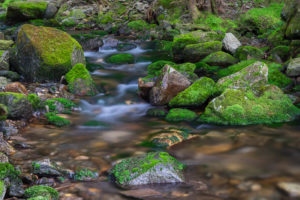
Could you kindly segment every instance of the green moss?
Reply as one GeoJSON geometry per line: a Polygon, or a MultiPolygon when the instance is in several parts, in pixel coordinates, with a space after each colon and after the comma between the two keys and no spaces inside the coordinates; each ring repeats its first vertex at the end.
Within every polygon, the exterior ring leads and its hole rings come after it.
{"type": "Polygon", "coordinates": [[[223,94],[212,101],[206,108],[204,113],[200,117],[200,121],[208,123],[212,123],[228,125],[238,125],[261,124],[267,124],[291,121],[298,115],[300,114],[300,109],[294,106],[288,96],[285,95],[280,89],[275,86],[267,86],[261,90],[261,96],[258,96],[253,93],[252,90],[243,90],[227,89],[223,94]]]}
{"type": "Polygon", "coordinates": [[[11,40],[0,40],[0,50],[8,50],[9,49],[13,46],[14,42],[11,40]]]}
{"type": "Polygon", "coordinates": [[[152,108],[147,111],[147,116],[154,117],[165,117],[167,115],[167,111],[163,109],[156,108],[152,108]]]}
{"type": "Polygon", "coordinates": [[[56,115],[56,113],[50,112],[48,113],[46,113],[45,116],[50,124],[60,127],[66,126],[70,124],[70,121],[62,117],[56,115]]]}
{"type": "Polygon", "coordinates": [[[224,33],[225,33],[229,30],[233,30],[233,29],[237,28],[237,26],[235,22],[229,19],[224,19],[211,13],[205,13],[202,17],[195,21],[195,23],[199,24],[203,24],[208,26],[211,30],[216,31],[221,31],[224,33]]]}
{"type": "Polygon", "coordinates": [[[77,181],[82,181],[96,179],[98,177],[98,173],[96,172],[94,172],[88,169],[79,169],[81,170],[77,170],[75,171],[74,180],[77,181]]]}
{"type": "Polygon", "coordinates": [[[239,47],[235,53],[235,57],[239,59],[240,61],[250,59],[263,59],[264,55],[264,52],[261,50],[255,47],[249,46],[241,46],[243,47],[239,47]]]}
{"type": "Polygon", "coordinates": [[[27,189],[26,189],[24,194],[26,198],[30,198],[41,197],[39,196],[43,197],[45,196],[49,197],[48,200],[58,200],[59,198],[59,193],[54,189],[48,186],[42,185],[36,185],[38,186],[33,186],[27,189]]]}
{"type": "Polygon", "coordinates": [[[175,64],[174,62],[162,60],[158,60],[160,61],[157,61],[147,66],[149,67],[147,67],[148,75],[160,76],[158,75],[160,75],[162,70],[165,65],[167,65],[174,66],[175,64]]]}
{"type": "Polygon", "coordinates": [[[271,55],[273,60],[276,60],[277,55],[281,60],[281,61],[285,62],[284,61],[288,60],[290,54],[290,50],[289,46],[281,45],[279,46],[278,46],[274,48],[270,51],[270,55],[271,55]]]}
{"type": "Polygon", "coordinates": [[[127,24],[128,27],[136,31],[144,31],[150,29],[150,26],[146,21],[142,20],[135,20],[137,21],[132,21],[127,24]]]}
{"type": "Polygon", "coordinates": [[[56,80],[60,79],[62,75],[66,74],[73,66],[72,59],[73,53],[75,50],[82,53],[79,56],[83,55],[83,51],[80,45],[76,40],[66,33],[56,29],[47,27],[39,27],[27,24],[22,26],[18,34],[17,47],[27,44],[26,46],[32,46],[40,57],[42,62],[41,67],[37,69],[38,76],[42,77],[48,80],[56,80]],[[30,41],[30,45],[28,44],[28,40],[30,41]]]}
{"type": "Polygon", "coordinates": [[[283,70],[281,65],[276,63],[271,63],[269,64],[268,65],[269,72],[268,77],[268,81],[269,83],[277,86],[281,88],[284,88],[291,84],[292,84],[292,80],[280,71],[283,70]]]}
{"type": "Polygon", "coordinates": [[[14,179],[18,179],[19,175],[20,175],[20,171],[16,170],[13,165],[12,165],[8,163],[0,163],[0,180],[4,180],[5,178],[14,179]]]}
{"type": "Polygon", "coordinates": [[[174,98],[169,102],[169,106],[172,107],[181,107],[200,106],[205,103],[207,99],[213,95],[215,91],[215,83],[212,79],[205,77],[198,80],[185,90],[181,92],[174,98]]]}
{"type": "Polygon", "coordinates": [[[56,104],[58,103],[63,105],[63,109],[62,113],[68,114],[71,113],[72,109],[77,106],[76,105],[76,104],[71,101],[72,100],[61,98],[51,98],[53,99],[49,99],[45,101],[45,105],[47,105],[49,109],[50,112],[59,112],[58,108],[57,110],[57,106],[56,104]]]}
{"type": "Polygon", "coordinates": [[[174,108],[173,110],[172,108],[166,117],[166,120],[169,122],[174,122],[189,121],[187,122],[195,120],[197,118],[197,114],[194,112],[190,110],[186,109],[174,108]]]}
{"type": "Polygon", "coordinates": [[[113,55],[107,58],[106,60],[108,63],[115,64],[133,64],[134,62],[134,56],[130,54],[124,53],[119,54],[113,55]]]}
{"type": "Polygon", "coordinates": [[[284,4],[272,3],[269,7],[261,8],[255,8],[251,9],[243,15],[240,18],[240,26],[245,27],[246,31],[251,31],[258,35],[263,34],[273,29],[273,30],[277,28],[282,23],[280,15],[284,4]]]}
{"type": "Polygon", "coordinates": [[[114,14],[112,12],[108,12],[104,14],[99,14],[98,19],[99,23],[103,24],[107,24],[113,22],[114,19],[113,18],[114,14]]]}
{"type": "Polygon", "coordinates": [[[28,95],[27,98],[32,105],[32,106],[34,109],[35,110],[41,109],[44,108],[45,105],[44,104],[41,100],[36,94],[32,93],[28,95]]]}
{"type": "Polygon", "coordinates": [[[218,78],[222,78],[223,77],[228,76],[237,72],[252,64],[256,62],[258,60],[252,59],[248,60],[245,60],[238,63],[230,66],[226,68],[219,70],[217,73],[218,78]]]}
{"type": "Polygon", "coordinates": [[[222,49],[222,42],[218,41],[211,41],[213,42],[208,42],[196,44],[192,44],[185,46],[184,50],[184,54],[185,58],[186,59],[192,62],[196,62],[199,61],[207,56],[212,53],[223,50],[222,49]]]}
{"type": "Polygon", "coordinates": [[[97,91],[95,83],[92,78],[89,72],[83,64],[76,64],[65,76],[66,80],[68,83],[68,88],[71,93],[78,95],[88,95],[93,96],[95,95],[97,91]]]}
{"type": "Polygon", "coordinates": [[[6,190],[6,186],[3,180],[1,180],[0,183],[0,197],[4,197],[5,195],[6,190]]]}
{"type": "Polygon", "coordinates": [[[6,120],[7,118],[8,113],[8,109],[6,105],[2,104],[0,104],[0,121],[6,120]]]}
{"type": "Polygon", "coordinates": [[[176,160],[175,158],[171,157],[168,153],[164,152],[156,152],[152,153],[149,153],[142,156],[131,158],[126,159],[119,163],[115,165],[111,171],[111,174],[116,178],[116,182],[119,184],[125,184],[143,174],[149,171],[154,170],[155,170],[155,167],[159,165],[163,165],[167,167],[171,166],[173,167],[175,171],[181,171],[184,167],[184,165],[176,160]]]}
{"type": "Polygon", "coordinates": [[[214,66],[227,66],[232,65],[238,62],[238,60],[229,54],[222,51],[220,51],[212,53],[203,59],[202,62],[203,62],[209,65],[214,66]]]}

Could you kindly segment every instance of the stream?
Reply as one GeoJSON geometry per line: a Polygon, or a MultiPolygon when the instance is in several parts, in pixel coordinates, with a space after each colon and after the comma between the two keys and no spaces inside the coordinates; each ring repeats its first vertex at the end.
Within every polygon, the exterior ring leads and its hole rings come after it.
{"type": "Polygon", "coordinates": [[[32,123],[22,134],[23,140],[34,148],[19,150],[13,157],[14,163],[30,166],[32,160],[49,158],[71,169],[86,168],[97,170],[100,175],[99,182],[63,183],[57,188],[64,188],[60,192],[67,196],[75,195],[84,199],[132,199],[120,194],[125,192],[107,180],[107,172],[117,160],[146,153],[155,149],[141,145],[151,133],[168,127],[189,128],[200,137],[181,143],[171,148],[168,152],[187,166],[184,171],[186,184],[173,184],[157,185],[142,187],[158,192],[154,196],[150,196],[143,199],[199,199],[203,200],[226,199],[273,199],[284,199],[283,194],[277,189],[276,184],[282,181],[300,181],[300,125],[299,120],[295,122],[270,126],[261,125],[237,127],[182,123],[170,124],[161,119],[146,116],[146,112],[151,106],[137,95],[138,86],[137,79],[146,75],[147,65],[157,58],[159,53],[147,45],[138,42],[137,48],[124,52],[133,54],[136,60],[135,64],[114,66],[106,63],[105,57],[119,52],[104,41],[104,46],[100,48],[98,52],[84,52],[89,64],[98,64],[103,67],[91,73],[99,88],[103,88],[97,96],[79,100],[81,111],[65,116],[72,121],[72,125],[65,128],[57,128],[37,122],[32,123]]]}

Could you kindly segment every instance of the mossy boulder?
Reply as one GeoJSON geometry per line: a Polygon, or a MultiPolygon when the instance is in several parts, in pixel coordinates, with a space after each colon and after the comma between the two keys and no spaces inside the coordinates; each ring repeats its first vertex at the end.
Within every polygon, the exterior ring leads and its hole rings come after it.
{"type": "Polygon", "coordinates": [[[208,42],[217,41],[222,41],[222,40],[224,36],[212,31],[210,32],[199,31],[201,30],[197,31],[195,31],[184,34],[178,35],[174,37],[172,51],[174,55],[174,59],[177,61],[181,61],[185,59],[184,58],[183,51],[186,46],[190,44],[195,44],[208,42]]]}
{"type": "Polygon", "coordinates": [[[207,65],[215,66],[219,66],[226,67],[234,64],[238,62],[238,60],[231,55],[222,51],[217,51],[219,52],[215,52],[209,55],[202,60],[202,62],[209,64],[207,65]]]}
{"type": "Polygon", "coordinates": [[[300,114],[300,109],[294,106],[292,102],[289,97],[282,92],[277,86],[270,85],[266,85],[260,89],[260,94],[255,94],[252,90],[238,89],[228,89],[220,96],[212,100],[205,109],[205,111],[200,117],[201,122],[218,124],[229,125],[238,125],[261,124],[267,124],[283,122],[294,120],[296,116],[300,114]]]}
{"type": "MultiPolygon", "coordinates": [[[[47,99],[43,104],[45,105],[43,106],[48,106],[49,111],[52,112],[67,114],[70,114],[72,110],[72,109],[76,107],[76,104],[70,100],[69,99],[59,98],[50,98],[52,99],[47,99]]],[[[37,101],[39,100],[34,100],[37,101]]]]}
{"type": "Polygon", "coordinates": [[[0,103],[5,105],[6,106],[7,106],[8,113],[7,117],[11,119],[30,119],[32,115],[32,106],[25,95],[20,93],[5,92],[1,92],[3,93],[0,93],[0,103]]]}
{"type": "Polygon", "coordinates": [[[69,89],[71,93],[82,96],[87,96],[85,95],[93,96],[97,94],[98,92],[96,88],[95,82],[93,80],[89,72],[83,64],[76,64],[66,75],[65,77],[68,83],[68,89],[69,89]]]}
{"type": "Polygon", "coordinates": [[[25,190],[25,194],[24,194],[26,198],[34,200],[41,200],[39,199],[46,200],[58,200],[59,198],[59,194],[55,189],[48,186],[42,185],[36,185],[38,186],[33,186],[25,190]]]}
{"type": "Polygon", "coordinates": [[[6,194],[7,188],[5,182],[2,180],[0,180],[0,199],[3,200],[6,194]]]}
{"type": "Polygon", "coordinates": [[[49,112],[45,114],[45,116],[47,120],[49,123],[50,124],[54,125],[58,127],[62,127],[65,126],[70,125],[71,122],[69,120],[59,116],[54,112],[49,112]]]}
{"type": "Polygon", "coordinates": [[[15,2],[11,2],[8,6],[6,17],[7,22],[10,23],[15,23],[27,21],[33,19],[42,19],[44,16],[47,8],[48,2],[44,1],[36,2],[13,1],[15,2]]]}
{"type": "Polygon", "coordinates": [[[13,81],[17,81],[20,80],[20,75],[18,73],[11,71],[5,70],[1,70],[0,72],[0,76],[7,77],[5,78],[9,79],[13,81]]]}
{"type": "Polygon", "coordinates": [[[14,42],[11,40],[0,40],[0,50],[8,50],[13,46],[14,42]]]}
{"type": "Polygon", "coordinates": [[[282,16],[287,22],[286,26],[285,35],[288,39],[300,39],[300,26],[299,22],[300,14],[300,4],[298,0],[289,0],[291,1],[287,1],[285,6],[283,10],[282,11],[282,16]]]}
{"type": "Polygon", "coordinates": [[[200,79],[193,83],[190,87],[185,90],[181,92],[169,102],[169,106],[172,107],[185,107],[200,106],[206,102],[208,98],[212,96],[214,94],[215,90],[215,83],[212,79],[205,77],[200,79]]]}
{"type": "Polygon", "coordinates": [[[175,108],[171,109],[165,119],[169,122],[180,122],[184,121],[186,122],[190,122],[196,119],[197,118],[197,114],[196,113],[192,111],[187,109],[186,109],[175,108]]]}
{"type": "Polygon", "coordinates": [[[136,31],[145,31],[151,28],[150,27],[150,26],[146,21],[142,20],[135,20],[137,21],[132,21],[127,24],[127,25],[131,30],[136,31]]]}
{"type": "Polygon", "coordinates": [[[126,64],[133,64],[135,59],[134,60],[134,56],[130,54],[126,53],[120,53],[122,54],[118,54],[110,56],[107,59],[106,57],[106,62],[110,63],[111,64],[119,64],[117,65],[126,64]]]}
{"type": "Polygon", "coordinates": [[[231,75],[225,77],[218,80],[216,87],[219,91],[220,92],[224,91],[227,88],[252,89],[250,90],[256,91],[261,87],[262,87],[267,84],[268,84],[268,68],[266,64],[261,62],[256,62],[239,71],[231,75]]]}
{"type": "Polygon", "coordinates": [[[183,53],[184,55],[184,60],[188,62],[197,62],[201,60],[210,54],[222,50],[222,42],[218,41],[211,41],[213,42],[208,42],[196,44],[192,44],[185,46],[183,53]]]}
{"type": "Polygon", "coordinates": [[[221,68],[220,66],[211,66],[203,62],[199,62],[195,63],[196,66],[195,73],[201,77],[202,76],[214,77],[216,74],[221,68]]]}
{"type": "Polygon", "coordinates": [[[174,62],[162,60],[161,60],[154,62],[147,66],[148,75],[157,76],[159,76],[160,75],[162,70],[165,65],[169,65],[172,66],[177,65],[174,62]]]}
{"type": "Polygon", "coordinates": [[[165,109],[161,108],[152,108],[147,111],[147,116],[154,117],[165,117],[167,114],[168,113],[165,109]]]}
{"type": "Polygon", "coordinates": [[[16,46],[15,62],[15,67],[18,72],[24,76],[27,81],[36,81],[40,82],[49,81],[57,81],[71,69],[75,64],[80,63],[86,64],[82,48],[81,47],[78,42],[65,32],[53,28],[45,27],[38,27],[27,24],[22,26],[19,31],[16,46]]]}
{"type": "Polygon", "coordinates": [[[185,166],[165,152],[154,152],[132,158],[125,159],[113,167],[110,173],[114,178],[117,184],[124,187],[142,185],[152,184],[173,183],[177,183],[184,182],[184,179],[182,171],[185,166]]]}
{"type": "Polygon", "coordinates": [[[249,46],[243,46],[239,48],[238,48],[235,54],[235,57],[239,59],[240,61],[244,60],[253,59],[263,59],[264,57],[264,52],[261,50],[255,47],[249,46]]]}
{"type": "Polygon", "coordinates": [[[274,48],[270,51],[271,58],[272,60],[277,61],[281,63],[287,61],[290,55],[290,50],[289,46],[281,45],[279,46],[278,46],[274,48]]]}

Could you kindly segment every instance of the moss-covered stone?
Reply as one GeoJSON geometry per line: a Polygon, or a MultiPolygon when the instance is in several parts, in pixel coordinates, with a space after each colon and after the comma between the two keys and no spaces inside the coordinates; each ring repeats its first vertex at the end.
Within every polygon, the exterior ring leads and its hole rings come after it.
{"type": "Polygon", "coordinates": [[[15,68],[29,81],[47,81],[45,80],[55,81],[59,80],[65,74],[77,63],[85,63],[85,60],[82,49],[78,42],[65,32],[53,28],[45,27],[38,27],[26,24],[21,27],[18,34],[16,49],[16,64],[15,68]]]}
{"type": "Polygon", "coordinates": [[[174,37],[172,51],[174,55],[175,60],[180,61],[184,60],[184,57],[182,53],[185,47],[186,46],[190,44],[194,44],[207,42],[216,41],[220,41],[222,40],[224,36],[222,35],[220,35],[215,32],[208,32],[198,31],[195,31],[179,35],[174,37]]]}
{"type": "Polygon", "coordinates": [[[8,163],[0,163],[0,180],[5,180],[3,179],[9,178],[10,180],[17,179],[18,179],[19,175],[20,175],[20,171],[16,170],[13,165],[12,165],[8,163]]]}
{"type": "Polygon", "coordinates": [[[33,186],[25,190],[25,194],[24,194],[26,198],[35,199],[40,199],[40,197],[43,197],[44,199],[51,200],[58,200],[59,198],[59,193],[54,189],[48,186],[42,185],[36,185],[38,186],[33,186]]]}
{"type": "Polygon", "coordinates": [[[238,48],[235,54],[235,57],[239,59],[240,61],[244,60],[253,59],[263,59],[264,55],[264,52],[261,50],[255,47],[249,46],[243,46],[239,48],[238,48]]]}
{"type": "Polygon", "coordinates": [[[195,120],[197,118],[197,114],[196,113],[192,111],[187,109],[174,108],[172,109],[171,109],[165,119],[169,122],[180,122],[184,121],[189,122],[195,120]]]}
{"type": "Polygon", "coordinates": [[[165,65],[169,65],[172,66],[177,65],[174,62],[162,60],[158,60],[160,61],[157,61],[149,65],[148,65],[147,69],[148,73],[148,75],[158,76],[160,75],[162,70],[165,65]]]}
{"type": "Polygon", "coordinates": [[[230,66],[226,68],[222,69],[220,69],[217,73],[218,78],[222,78],[223,77],[228,76],[235,73],[248,66],[256,62],[258,60],[252,59],[248,60],[245,60],[238,63],[230,66]]]}
{"type": "Polygon", "coordinates": [[[11,40],[0,40],[0,50],[8,50],[13,46],[14,42],[11,40]]]}
{"type": "Polygon", "coordinates": [[[9,79],[13,81],[17,81],[20,80],[20,75],[18,73],[11,71],[5,70],[1,70],[0,72],[0,76],[7,77],[5,78],[9,79]]]}
{"type": "Polygon", "coordinates": [[[143,185],[147,184],[168,183],[183,182],[183,177],[182,172],[184,165],[176,160],[175,158],[171,157],[168,153],[164,152],[153,152],[155,153],[150,153],[140,156],[132,158],[125,159],[119,163],[115,165],[111,171],[111,173],[115,179],[116,183],[122,186],[143,185]]]}
{"type": "Polygon", "coordinates": [[[8,6],[6,18],[7,22],[12,23],[22,22],[33,19],[40,19],[44,17],[45,13],[47,8],[48,2],[43,1],[39,2],[32,2],[17,1],[10,3],[8,6]]]}
{"type": "Polygon", "coordinates": [[[74,176],[74,180],[77,181],[89,181],[96,180],[99,176],[99,175],[96,171],[92,171],[88,169],[84,168],[85,169],[76,170],[74,176]]]}
{"type": "Polygon", "coordinates": [[[210,54],[222,50],[222,42],[218,41],[211,41],[213,42],[208,42],[196,44],[192,44],[185,46],[183,53],[185,58],[184,59],[185,61],[192,62],[197,62],[204,58],[210,54]]]}
{"type": "Polygon", "coordinates": [[[144,31],[150,29],[150,26],[146,21],[142,20],[135,20],[137,21],[132,21],[127,24],[127,26],[131,29],[135,31],[144,31]]]}
{"type": "Polygon", "coordinates": [[[166,116],[168,112],[164,109],[158,108],[152,108],[147,111],[147,116],[154,117],[164,117],[166,116]]]}
{"type": "Polygon", "coordinates": [[[270,53],[272,60],[277,61],[284,62],[288,60],[290,54],[290,50],[289,46],[281,45],[279,46],[278,46],[274,48],[270,51],[270,53]]]}
{"type": "Polygon", "coordinates": [[[229,125],[238,125],[261,124],[268,124],[281,122],[285,122],[293,120],[296,116],[300,114],[300,109],[294,106],[288,96],[285,95],[277,86],[268,85],[260,89],[261,94],[259,95],[254,94],[252,90],[234,89],[228,89],[220,96],[212,100],[206,108],[204,113],[200,117],[200,121],[207,123],[211,123],[229,125]]]}
{"type": "Polygon", "coordinates": [[[300,14],[299,7],[300,9],[300,5],[299,3],[298,8],[295,14],[290,20],[287,25],[287,30],[286,28],[285,36],[290,39],[300,39],[300,26],[299,22],[300,14]]]}
{"type": "Polygon", "coordinates": [[[25,95],[20,93],[5,92],[1,92],[3,93],[0,93],[0,103],[5,105],[6,106],[7,106],[8,113],[7,117],[13,119],[27,119],[31,118],[32,114],[32,106],[25,95]]]}
{"type": "Polygon", "coordinates": [[[90,74],[86,68],[83,64],[76,64],[65,76],[66,79],[68,83],[68,89],[69,89],[71,93],[82,96],[87,96],[85,95],[93,96],[97,94],[97,91],[95,83],[92,78],[90,74]]]}
{"type": "Polygon", "coordinates": [[[126,53],[123,53],[119,54],[113,55],[107,58],[106,59],[107,62],[113,64],[119,64],[117,65],[124,64],[133,64],[135,59],[134,60],[134,56],[130,54],[126,53]]]}
{"type": "Polygon", "coordinates": [[[199,62],[195,63],[196,66],[195,73],[200,76],[204,76],[215,77],[216,74],[220,69],[222,67],[218,66],[211,66],[203,62],[199,62]]]}
{"type": "Polygon", "coordinates": [[[206,102],[208,98],[212,96],[214,94],[215,90],[215,83],[212,79],[205,77],[198,80],[185,90],[181,92],[174,98],[169,102],[169,106],[172,107],[183,107],[200,106],[206,102]]]}
{"type": "Polygon", "coordinates": [[[70,121],[64,118],[57,115],[55,114],[57,113],[49,112],[45,114],[45,116],[50,124],[54,125],[58,127],[61,127],[66,126],[70,124],[70,121]]]}
{"type": "Polygon", "coordinates": [[[226,67],[234,64],[238,62],[238,60],[229,54],[222,51],[217,51],[219,52],[215,52],[209,55],[202,60],[202,62],[209,64],[207,65],[216,66],[221,66],[226,67]]]}
{"type": "Polygon", "coordinates": [[[44,108],[44,105],[40,98],[36,95],[36,94],[32,93],[28,95],[27,98],[32,105],[33,109],[36,110],[44,108]]]}
{"type": "Polygon", "coordinates": [[[0,180],[0,199],[2,199],[3,200],[5,196],[7,189],[4,181],[2,180],[0,180]]]}
{"type": "Polygon", "coordinates": [[[69,99],[59,98],[53,98],[46,100],[43,104],[45,105],[43,106],[48,106],[49,111],[52,112],[60,113],[69,114],[71,113],[72,109],[76,107],[76,104],[70,100],[69,99]]]}

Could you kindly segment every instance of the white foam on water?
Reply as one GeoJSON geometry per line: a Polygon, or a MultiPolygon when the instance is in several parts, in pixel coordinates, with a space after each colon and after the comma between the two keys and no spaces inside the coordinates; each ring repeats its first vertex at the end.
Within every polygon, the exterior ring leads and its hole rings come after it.
{"type": "Polygon", "coordinates": [[[136,91],[138,88],[138,84],[136,83],[131,83],[127,84],[119,84],[117,88],[118,94],[116,98],[118,98],[122,97],[127,93],[125,92],[132,91],[136,91]]]}

